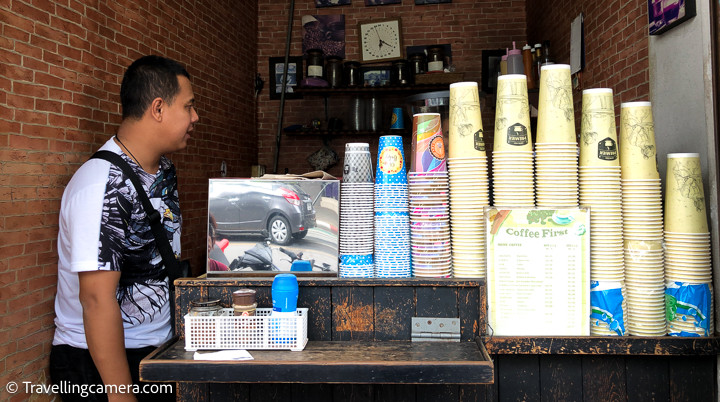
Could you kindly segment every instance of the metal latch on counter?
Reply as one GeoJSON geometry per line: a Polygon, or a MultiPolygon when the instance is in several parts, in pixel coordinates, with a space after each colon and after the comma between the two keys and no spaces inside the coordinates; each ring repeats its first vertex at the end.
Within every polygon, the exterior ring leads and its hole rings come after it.
{"type": "Polygon", "coordinates": [[[460,318],[442,318],[420,317],[412,317],[412,342],[460,342],[460,318]]]}

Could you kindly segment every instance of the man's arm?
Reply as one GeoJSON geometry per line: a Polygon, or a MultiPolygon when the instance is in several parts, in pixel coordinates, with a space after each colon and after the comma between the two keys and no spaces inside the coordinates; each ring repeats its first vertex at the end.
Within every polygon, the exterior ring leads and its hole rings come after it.
{"type": "MultiPolygon", "coordinates": [[[[119,304],[116,295],[121,272],[117,271],[89,271],[79,273],[79,296],[83,309],[83,320],[88,349],[105,385],[132,385],[132,380],[127,359],[124,340],[124,331],[119,304]]],[[[109,401],[136,401],[134,394],[130,393],[120,394],[108,394],[109,401]]]]}

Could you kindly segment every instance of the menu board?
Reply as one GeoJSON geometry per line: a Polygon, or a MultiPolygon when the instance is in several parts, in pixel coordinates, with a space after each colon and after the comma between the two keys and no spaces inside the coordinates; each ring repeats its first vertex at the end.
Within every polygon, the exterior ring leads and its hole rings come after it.
{"type": "Polygon", "coordinates": [[[501,336],[570,336],[589,335],[590,297],[590,214],[587,208],[552,209],[485,207],[487,235],[487,277],[489,333],[501,336]]]}

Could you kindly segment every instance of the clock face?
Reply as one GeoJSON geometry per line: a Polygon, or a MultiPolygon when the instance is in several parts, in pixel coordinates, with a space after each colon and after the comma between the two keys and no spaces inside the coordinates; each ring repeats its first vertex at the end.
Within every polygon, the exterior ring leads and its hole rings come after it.
{"type": "Polygon", "coordinates": [[[374,61],[390,59],[397,59],[402,57],[402,47],[399,21],[396,20],[366,24],[361,27],[362,61],[374,61]]]}

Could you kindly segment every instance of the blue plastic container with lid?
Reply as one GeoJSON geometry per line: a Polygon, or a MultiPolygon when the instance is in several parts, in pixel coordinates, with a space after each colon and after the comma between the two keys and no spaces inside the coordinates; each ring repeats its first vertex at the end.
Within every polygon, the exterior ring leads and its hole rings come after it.
{"type": "Polygon", "coordinates": [[[292,274],[279,274],[275,276],[272,286],[272,290],[273,312],[294,312],[297,310],[298,290],[298,284],[297,277],[292,274]]]}

